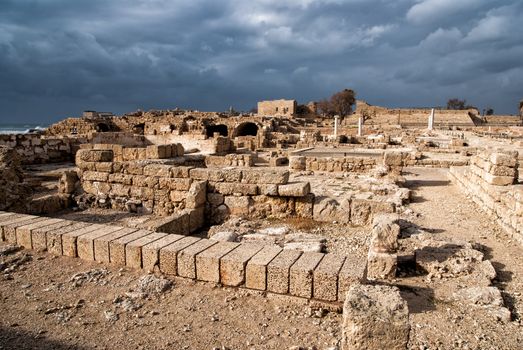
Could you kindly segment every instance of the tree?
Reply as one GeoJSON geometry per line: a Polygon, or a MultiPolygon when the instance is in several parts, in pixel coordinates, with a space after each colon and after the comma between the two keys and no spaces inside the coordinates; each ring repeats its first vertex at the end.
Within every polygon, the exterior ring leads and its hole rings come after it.
{"type": "Polygon", "coordinates": [[[356,103],[355,94],[353,90],[349,89],[345,89],[332,95],[329,100],[325,99],[321,100],[317,103],[317,107],[319,111],[323,114],[327,116],[331,116],[338,115],[342,117],[350,115],[352,112],[353,105],[356,103]]]}
{"type": "Polygon", "coordinates": [[[447,103],[447,109],[456,110],[464,110],[465,108],[466,100],[461,100],[457,98],[451,98],[453,99],[449,99],[447,103]]]}
{"type": "Polygon", "coordinates": [[[348,89],[344,89],[344,90],[334,94],[330,99],[331,106],[335,113],[342,117],[350,115],[352,112],[352,106],[356,103],[355,94],[354,90],[348,89]]]}
{"type": "Polygon", "coordinates": [[[473,109],[477,109],[476,107],[471,105],[467,105],[465,99],[461,100],[457,98],[452,98],[447,101],[447,109],[452,110],[460,110],[473,109]]]}
{"type": "Polygon", "coordinates": [[[489,116],[494,114],[494,110],[491,108],[487,108],[485,114],[489,116]]]}

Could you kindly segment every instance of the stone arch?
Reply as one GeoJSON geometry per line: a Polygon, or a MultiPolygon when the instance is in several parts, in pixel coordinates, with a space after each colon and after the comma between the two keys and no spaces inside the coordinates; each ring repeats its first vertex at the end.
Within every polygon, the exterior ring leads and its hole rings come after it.
{"type": "Polygon", "coordinates": [[[239,124],[236,128],[234,133],[234,137],[243,136],[257,136],[259,128],[257,124],[253,122],[246,122],[239,124]]]}
{"type": "Polygon", "coordinates": [[[110,126],[105,123],[98,123],[95,128],[97,132],[109,132],[111,128],[110,127],[110,126]]]}
{"type": "Polygon", "coordinates": [[[141,123],[134,125],[132,129],[133,133],[136,134],[143,135],[145,130],[145,123],[141,123]]]}
{"type": "Polygon", "coordinates": [[[210,125],[206,127],[206,133],[207,137],[213,137],[214,133],[219,133],[221,137],[222,136],[228,136],[228,129],[226,125],[222,124],[218,124],[214,125],[210,125]]]}

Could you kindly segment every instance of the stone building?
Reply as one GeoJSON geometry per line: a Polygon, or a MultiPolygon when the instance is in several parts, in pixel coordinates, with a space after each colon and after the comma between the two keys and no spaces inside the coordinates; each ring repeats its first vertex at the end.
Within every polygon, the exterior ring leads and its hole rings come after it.
{"type": "Polygon", "coordinates": [[[271,115],[284,116],[295,116],[297,108],[297,104],[296,100],[287,100],[281,99],[279,100],[262,101],[258,102],[258,115],[273,116],[271,115]]]}

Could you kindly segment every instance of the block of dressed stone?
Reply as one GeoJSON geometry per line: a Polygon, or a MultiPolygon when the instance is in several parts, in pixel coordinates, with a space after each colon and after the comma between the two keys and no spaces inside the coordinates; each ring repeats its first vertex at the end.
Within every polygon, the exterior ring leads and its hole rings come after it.
{"type": "Polygon", "coordinates": [[[36,250],[43,251],[47,250],[47,233],[51,231],[72,225],[76,222],[73,221],[65,220],[60,221],[51,225],[38,228],[31,230],[32,249],[36,250]]]}
{"type": "Polygon", "coordinates": [[[119,266],[125,266],[126,260],[126,252],[125,248],[127,244],[148,235],[154,231],[144,230],[140,230],[124,236],[115,240],[109,242],[110,263],[119,266]]]}
{"type": "Polygon", "coordinates": [[[366,263],[365,259],[359,258],[353,255],[348,255],[339,273],[338,278],[338,301],[344,301],[346,297],[346,294],[352,285],[362,282],[364,278],[365,268],[366,263]]]}
{"type": "Polygon", "coordinates": [[[0,214],[0,226],[2,222],[11,220],[12,219],[19,216],[19,214],[7,212],[4,212],[0,214]]]}
{"type": "Polygon", "coordinates": [[[337,286],[339,272],[345,260],[345,257],[334,254],[326,254],[314,271],[313,276],[313,298],[328,301],[336,301],[338,295],[337,286]]]}
{"type": "Polygon", "coordinates": [[[94,241],[94,259],[99,262],[106,263],[110,263],[110,259],[109,244],[112,241],[133,233],[140,229],[134,228],[124,228],[104,236],[96,238],[94,241]]]}
{"type": "Polygon", "coordinates": [[[220,282],[220,261],[222,257],[232,251],[239,246],[239,243],[229,242],[220,242],[215,245],[196,255],[196,278],[199,280],[218,283],[220,282]]]}
{"type": "Polygon", "coordinates": [[[16,245],[16,229],[17,227],[36,222],[43,220],[44,219],[36,216],[28,215],[25,215],[18,217],[11,220],[0,223],[1,227],[3,240],[16,245]]]}
{"type": "Polygon", "coordinates": [[[77,237],[77,251],[78,257],[84,260],[95,261],[94,250],[94,240],[101,237],[105,236],[119,230],[123,229],[123,227],[115,226],[104,225],[104,226],[96,230],[87,233],[77,237]]]}
{"type": "Polygon", "coordinates": [[[169,245],[185,237],[181,235],[169,234],[161,238],[142,247],[142,268],[147,271],[153,271],[155,266],[159,266],[159,262],[160,258],[159,255],[160,249],[169,245]]]}
{"type": "Polygon", "coordinates": [[[61,254],[67,256],[74,257],[78,257],[77,244],[77,238],[82,235],[99,229],[104,227],[104,225],[98,224],[76,223],[76,228],[72,230],[58,234],[55,232],[51,232],[47,234],[48,246],[52,240],[51,236],[56,237],[56,249],[53,253],[53,248],[48,247],[48,251],[54,254],[59,255],[61,254]],[[59,249],[60,241],[61,243],[61,249],[59,249]]]}
{"type": "Polygon", "coordinates": [[[285,294],[289,292],[289,279],[290,269],[292,265],[296,262],[302,253],[301,251],[293,250],[284,250],[274,259],[267,265],[267,290],[276,293],[285,294]]]}
{"type": "Polygon", "coordinates": [[[196,258],[195,260],[196,255],[205,250],[218,243],[218,242],[206,239],[203,239],[195,243],[182,250],[178,253],[177,260],[177,270],[178,276],[194,279],[196,278],[196,258]]]}
{"type": "Polygon", "coordinates": [[[300,257],[290,268],[289,289],[290,294],[301,297],[308,298],[312,298],[313,278],[313,272],[325,254],[312,252],[305,252],[300,257]]]}
{"type": "Polygon", "coordinates": [[[166,236],[168,234],[163,233],[154,232],[146,236],[142,237],[127,244],[125,248],[126,252],[125,257],[126,255],[126,265],[130,267],[140,269],[142,266],[142,247],[148,244],[158,240],[166,236]]]}
{"type": "Polygon", "coordinates": [[[159,254],[159,261],[160,271],[165,274],[177,275],[177,271],[178,259],[177,257],[179,252],[189,246],[196,243],[202,239],[196,237],[188,236],[176,241],[160,249],[159,254]]]}
{"type": "Polygon", "coordinates": [[[246,267],[246,287],[252,289],[263,290],[267,290],[267,267],[270,262],[282,252],[282,248],[277,246],[269,245],[271,246],[266,246],[249,260],[246,267]]]}
{"type": "Polygon", "coordinates": [[[64,221],[60,219],[56,219],[44,218],[44,220],[38,221],[34,223],[27,225],[21,226],[16,228],[16,238],[17,244],[27,249],[32,249],[32,238],[31,234],[32,230],[52,225],[62,221],[64,221]]]}
{"type": "Polygon", "coordinates": [[[245,283],[246,267],[249,260],[260,251],[263,247],[262,245],[256,244],[243,243],[238,247],[221,258],[220,265],[220,280],[223,285],[234,286],[239,286],[245,283]]]}

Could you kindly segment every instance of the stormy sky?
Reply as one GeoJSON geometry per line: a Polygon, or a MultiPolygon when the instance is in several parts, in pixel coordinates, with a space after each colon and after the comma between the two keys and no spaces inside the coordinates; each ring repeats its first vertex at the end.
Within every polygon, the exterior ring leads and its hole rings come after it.
{"type": "Polygon", "coordinates": [[[294,98],[302,103],[327,97],[344,88],[354,88],[358,97],[376,105],[397,107],[445,105],[448,98],[459,97],[480,108],[493,107],[496,113],[516,113],[518,103],[523,97],[523,37],[521,28],[523,2],[519,0],[493,1],[489,0],[208,0],[0,0],[0,121],[39,122],[45,123],[80,114],[85,109],[122,113],[139,109],[187,108],[222,111],[231,106],[239,110],[249,110],[262,99],[294,98]]]}

